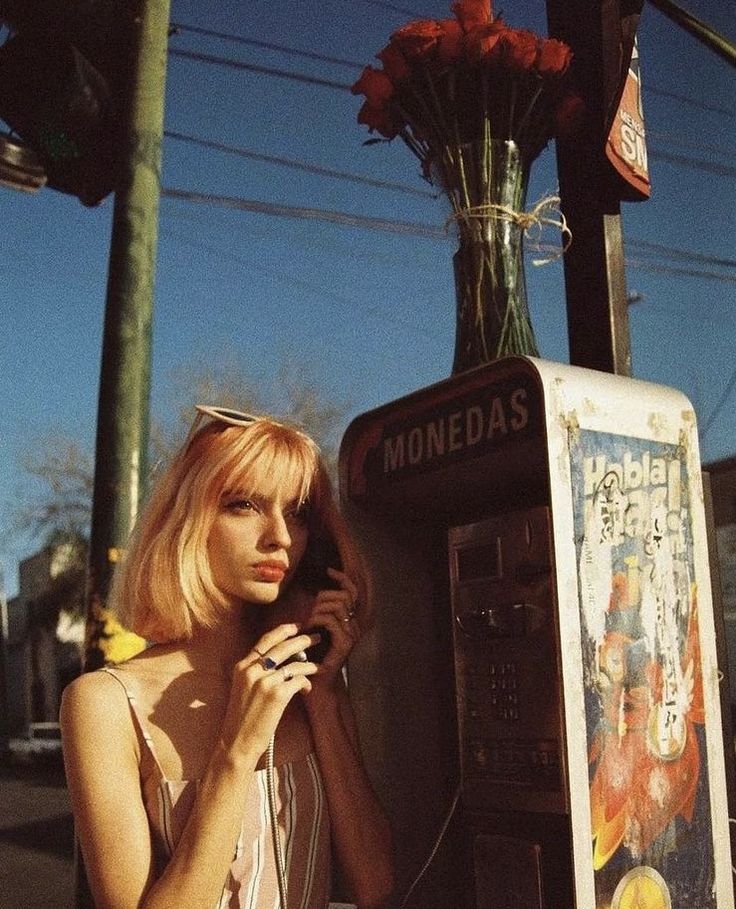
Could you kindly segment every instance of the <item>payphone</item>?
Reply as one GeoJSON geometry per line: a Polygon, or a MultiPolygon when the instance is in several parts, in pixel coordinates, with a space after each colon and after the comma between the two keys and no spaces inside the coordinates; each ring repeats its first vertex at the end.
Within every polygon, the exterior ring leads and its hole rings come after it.
{"type": "Polygon", "coordinates": [[[377,620],[349,664],[349,685],[368,768],[393,821],[397,848],[399,893],[412,889],[405,906],[442,909],[734,909],[714,633],[696,429],[692,407],[679,392],[631,379],[529,358],[509,358],[465,373],[360,416],[349,426],[341,451],[341,494],[345,511],[369,558],[377,620]],[[414,877],[431,850],[433,857],[422,882],[414,877]],[[438,847],[432,832],[447,829],[438,847]]]}

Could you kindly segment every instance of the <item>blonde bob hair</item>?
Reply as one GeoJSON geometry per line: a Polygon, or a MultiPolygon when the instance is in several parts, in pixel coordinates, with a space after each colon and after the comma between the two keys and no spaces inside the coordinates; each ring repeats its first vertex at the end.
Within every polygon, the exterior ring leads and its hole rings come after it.
{"type": "Polygon", "coordinates": [[[108,603],[116,611],[123,625],[151,642],[161,643],[189,639],[196,627],[213,627],[228,603],[214,582],[208,558],[208,539],[224,494],[235,489],[247,496],[284,490],[306,508],[309,533],[306,553],[291,583],[311,587],[315,570],[324,572],[325,562],[348,573],[359,587],[358,620],[362,630],[367,626],[368,595],[366,574],[360,556],[334,501],[331,485],[315,442],[298,428],[265,416],[243,425],[233,425],[215,420],[202,427],[187,440],[157,484],[135,528],[123,560],[117,566],[108,603]]]}

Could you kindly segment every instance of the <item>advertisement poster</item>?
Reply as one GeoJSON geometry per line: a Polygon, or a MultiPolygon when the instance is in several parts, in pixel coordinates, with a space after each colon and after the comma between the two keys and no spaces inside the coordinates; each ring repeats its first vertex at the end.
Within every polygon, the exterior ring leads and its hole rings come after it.
{"type": "Polygon", "coordinates": [[[684,453],[677,445],[577,429],[570,436],[576,548],[582,635],[588,769],[596,909],[716,909],[715,875],[704,723],[704,709],[689,487],[684,453]]]}

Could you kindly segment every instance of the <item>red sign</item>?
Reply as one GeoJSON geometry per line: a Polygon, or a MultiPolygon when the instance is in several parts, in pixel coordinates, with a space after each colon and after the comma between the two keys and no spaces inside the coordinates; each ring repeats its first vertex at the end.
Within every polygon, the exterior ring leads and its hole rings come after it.
{"type": "Polygon", "coordinates": [[[621,197],[631,201],[640,201],[650,198],[650,187],[644,118],[642,104],[638,46],[635,39],[631,59],[621,99],[606,142],[606,154],[611,164],[625,185],[621,197]]]}

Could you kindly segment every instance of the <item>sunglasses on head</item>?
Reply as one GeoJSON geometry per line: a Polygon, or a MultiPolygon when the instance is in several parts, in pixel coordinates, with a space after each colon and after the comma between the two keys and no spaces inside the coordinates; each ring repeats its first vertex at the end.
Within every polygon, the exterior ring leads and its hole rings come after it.
{"type": "Polygon", "coordinates": [[[196,404],[195,408],[199,415],[208,416],[215,420],[238,426],[245,425],[257,421],[259,417],[232,409],[208,405],[196,404]]]}
{"type": "Polygon", "coordinates": [[[233,409],[210,405],[198,404],[194,406],[197,412],[184,444],[184,450],[187,450],[192,440],[202,425],[205,418],[235,426],[246,426],[256,422],[259,418],[253,415],[233,409]]]}

